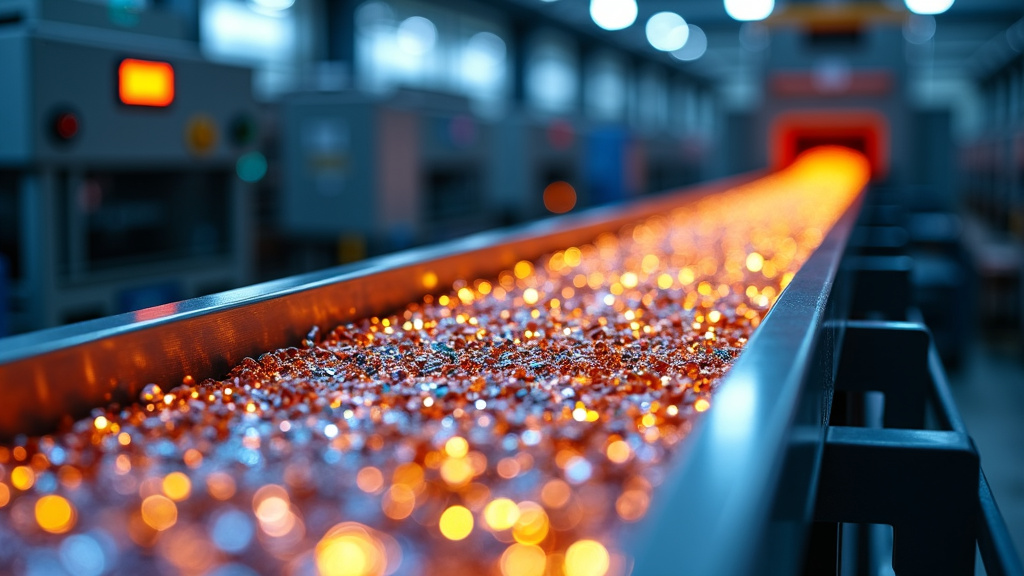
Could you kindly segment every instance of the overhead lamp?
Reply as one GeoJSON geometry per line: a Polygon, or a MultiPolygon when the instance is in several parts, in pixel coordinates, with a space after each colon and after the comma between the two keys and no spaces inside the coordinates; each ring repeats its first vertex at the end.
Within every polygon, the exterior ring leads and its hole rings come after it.
{"type": "Polygon", "coordinates": [[[775,4],[774,0],[724,0],[724,6],[726,11],[731,18],[738,21],[756,21],[763,20],[769,16],[772,12],[775,4]]]}
{"type": "Polygon", "coordinates": [[[400,49],[409,54],[419,56],[425,54],[433,49],[437,39],[437,31],[435,26],[429,19],[418,16],[412,16],[402,21],[397,28],[397,42],[400,49]]]}
{"type": "Polygon", "coordinates": [[[940,14],[946,12],[953,4],[955,0],[904,0],[908,9],[915,14],[928,15],[940,14]]]}
{"type": "Polygon", "coordinates": [[[636,0],[591,0],[590,7],[590,13],[594,22],[603,29],[611,31],[624,29],[632,25],[637,18],[638,10],[636,0]]]}
{"type": "Polygon", "coordinates": [[[690,32],[686,21],[678,14],[668,11],[656,13],[648,19],[645,30],[648,41],[657,50],[669,52],[682,48],[687,42],[690,32]]]}
{"type": "Polygon", "coordinates": [[[675,58],[682,61],[693,61],[699,59],[705,54],[708,44],[706,35],[702,29],[692,24],[688,26],[689,30],[689,37],[685,44],[680,48],[671,52],[671,55],[675,58]]]}
{"type": "Polygon", "coordinates": [[[920,15],[914,14],[907,19],[903,27],[903,35],[906,40],[913,44],[924,44],[934,37],[936,30],[936,22],[934,17],[930,15],[920,15]]]}
{"type": "Polygon", "coordinates": [[[486,31],[475,33],[463,47],[461,63],[463,80],[469,83],[481,88],[491,85],[500,80],[501,76],[504,71],[503,66],[506,60],[507,47],[504,41],[497,35],[486,31]]]}
{"type": "Polygon", "coordinates": [[[295,0],[249,0],[250,6],[256,11],[272,15],[276,15],[289,9],[294,5],[295,0]]]}

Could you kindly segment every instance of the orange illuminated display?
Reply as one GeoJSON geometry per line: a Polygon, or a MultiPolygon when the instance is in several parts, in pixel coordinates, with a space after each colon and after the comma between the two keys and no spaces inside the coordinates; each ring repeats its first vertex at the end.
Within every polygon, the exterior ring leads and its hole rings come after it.
{"type": "Polygon", "coordinates": [[[166,107],[173,102],[175,95],[174,68],[168,63],[163,62],[134,59],[126,59],[121,62],[118,72],[119,96],[123,104],[156,107],[166,107]]]}

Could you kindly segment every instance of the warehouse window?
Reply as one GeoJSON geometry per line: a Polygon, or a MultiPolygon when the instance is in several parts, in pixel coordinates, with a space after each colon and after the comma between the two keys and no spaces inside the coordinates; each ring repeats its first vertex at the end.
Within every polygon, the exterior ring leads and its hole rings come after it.
{"type": "Polygon", "coordinates": [[[299,61],[310,52],[301,39],[308,37],[300,28],[305,19],[300,17],[298,6],[285,0],[254,0],[250,2],[239,0],[200,0],[200,43],[203,54],[215,62],[254,67],[254,91],[258,98],[268,99],[294,88],[298,82],[299,61]]]}
{"type": "Polygon", "coordinates": [[[578,63],[575,53],[576,47],[568,37],[554,32],[543,31],[535,33],[530,42],[526,57],[526,94],[528,102],[535,108],[544,112],[559,113],[569,113],[576,108],[576,101],[579,88],[578,75],[578,63]]]}
{"type": "Polygon", "coordinates": [[[587,64],[588,71],[585,77],[584,102],[587,115],[596,120],[616,122],[622,120],[626,106],[627,92],[627,78],[626,67],[621,57],[612,52],[603,51],[594,54],[587,64]]]}
{"type": "Polygon", "coordinates": [[[681,136],[687,135],[691,131],[692,126],[688,111],[688,107],[690,104],[690,95],[692,91],[691,87],[685,79],[677,78],[672,81],[670,88],[669,101],[669,120],[668,125],[670,130],[674,135],[681,136]]]}
{"type": "Polygon", "coordinates": [[[437,17],[428,10],[407,9],[405,15],[383,2],[372,2],[362,5],[357,14],[357,54],[360,61],[358,67],[361,85],[371,91],[385,91],[398,85],[413,86],[424,88],[441,88],[444,83],[444,55],[448,48],[446,40],[438,38],[437,17]]]}
{"type": "Polygon", "coordinates": [[[466,41],[461,51],[460,78],[463,89],[469,96],[491,111],[500,113],[509,88],[507,84],[507,46],[500,36],[492,32],[484,30],[472,34],[466,41]]]}
{"type": "Polygon", "coordinates": [[[699,96],[698,101],[698,131],[704,138],[713,138],[715,130],[717,129],[716,120],[717,109],[714,92],[703,90],[699,96]]]}
{"type": "Polygon", "coordinates": [[[642,69],[638,78],[634,112],[633,116],[635,124],[642,129],[649,130],[657,130],[666,126],[668,109],[668,98],[665,73],[660,69],[649,65],[642,69]]]}
{"type": "Polygon", "coordinates": [[[362,89],[374,92],[386,92],[402,86],[444,91],[468,96],[479,113],[501,113],[509,91],[506,36],[500,26],[484,19],[431,5],[405,1],[387,2],[372,0],[361,5],[356,12],[356,42],[357,82],[362,89]]]}

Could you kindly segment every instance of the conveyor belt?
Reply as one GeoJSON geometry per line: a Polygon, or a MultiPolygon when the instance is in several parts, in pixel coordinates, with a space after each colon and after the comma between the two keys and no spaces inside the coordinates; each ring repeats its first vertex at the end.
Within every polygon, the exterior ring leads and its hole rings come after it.
{"type": "MultiPolygon", "coordinates": [[[[774,534],[794,532],[783,566],[796,562],[809,492],[780,507],[779,484],[794,462],[799,483],[809,485],[827,411],[827,389],[806,387],[830,304],[831,289],[868,174],[862,158],[830,149],[764,178],[726,183],[632,207],[548,223],[510,235],[486,235],[451,246],[384,258],[364,266],[293,279],[9,340],[0,356],[0,378],[10,402],[0,409],[7,435],[51,429],[57,420],[92,406],[109,405],[47,437],[19,437],[0,450],[9,496],[0,516],[27,549],[51,547],[68,571],[82,566],[60,555],[77,546],[129,573],[154,564],[186,574],[239,563],[267,572],[313,570],[340,574],[495,573],[636,574],[748,572],[774,534]],[[793,458],[793,441],[810,448],[804,462],[793,458]],[[289,345],[300,345],[252,360],[242,358],[289,345]],[[200,380],[237,365],[224,380],[200,380]],[[105,540],[134,543],[110,552],[105,540]]],[[[37,568],[47,561],[15,552],[11,566],[37,568]]]]}

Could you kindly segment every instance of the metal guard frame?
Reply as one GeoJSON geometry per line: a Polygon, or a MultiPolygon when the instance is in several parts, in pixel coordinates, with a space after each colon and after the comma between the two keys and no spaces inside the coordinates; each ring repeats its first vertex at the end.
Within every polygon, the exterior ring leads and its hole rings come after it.
{"type": "MultiPolygon", "coordinates": [[[[91,407],[133,398],[148,381],[172,386],[184,376],[217,377],[246,357],[298,343],[314,325],[324,329],[367,315],[387,313],[459,279],[492,276],[522,259],[531,259],[562,247],[591,241],[598,235],[754,179],[759,173],[716,182],[625,206],[607,207],[552,219],[508,231],[489,232],[437,246],[416,249],[363,262],[130,313],[0,340],[0,437],[49,432],[61,420],[84,415],[91,407]]],[[[829,413],[841,355],[850,300],[850,272],[841,266],[864,199],[861,193],[785,289],[719,388],[712,409],[703,415],[673,458],[647,518],[624,536],[623,547],[635,560],[634,575],[798,573],[803,565],[808,529],[814,517],[822,464],[830,446],[829,413]]],[[[983,535],[1011,575],[1015,557],[1004,525],[981,474],[983,535]]]]}
{"type": "MultiPolygon", "coordinates": [[[[183,376],[218,377],[247,356],[298,343],[314,325],[325,329],[370,314],[387,313],[459,278],[489,277],[521,260],[592,240],[600,234],[755,179],[764,174],[752,174],[704,185],[625,206],[611,206],[547,220],[510,231],[489,232],[442,245],[412,250],[359,263],[130,313],[0,340],[0,437],[48,432],[61,420],[84,415],[92,407],[133,398],[147,382],[175,385],[183,376]]],[[[860,194],[776,302],[721,385],[713,409],[704,414],[672,460],[649,516],[621,543],[635,560],[633,575],[690,574],[740,574],[758,572],[767,560],[776,572],[798,572],[813,507],[817,472],[821,458],[842,329],[847,300],[843,282],[836,284],[840,264],[864,199],[860,194]]]]}
{"type": "Polygon", "coordinates": [[[795,574],[802,569],[808,527],[812,518],[825,437],[851,293],[850,271],[841,266],[864,199],[860,194],[783,291],[713,396],[713,406],[694,427],[690,437],[682,444],[643,526],[630,534],[627,549],[635,551],[634,576],[688,574],[698,575],[795,574]]]}

